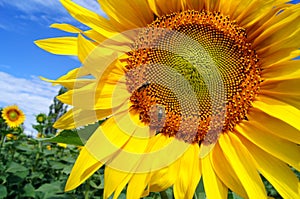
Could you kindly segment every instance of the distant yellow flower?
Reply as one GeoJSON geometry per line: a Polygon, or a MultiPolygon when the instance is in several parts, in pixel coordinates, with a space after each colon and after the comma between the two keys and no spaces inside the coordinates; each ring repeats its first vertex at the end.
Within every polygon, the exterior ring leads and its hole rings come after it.
{"type": "Polygon", "coordinates": [[[72,33],[77,33],[79,37],[62,37],[36,41],[37,45],[51,53],[65,55],[77,55],[83,66],[75,69],[55,81],[47,80],[64,86],[70,90],[59,96],[59,100],[74,107],[55,123],[55,127],[61,129],[72,129],[102,120],[107,119],[91,136],[81,151],[67,182],[66,190],[75,189],[105,164],[105,173],[104,198],[117,198],[125,187],[128,199],[144,197],[152,191],[157,192],[173,187],[175,199],[191,199],[202,177],[207,199],[227,199],[228,189],[233,191],[244,198],[267,198],[267,193],[260,175],[264,176],[274,187],[283,198],[300,198],[298,177],[291,171],[290,166],[300,171],[300,109],[300,61],[293,59],[300,55],[300,5],[287,4],[285,0],[266,1],[262,0],[99,0],[101,7],[107,14],[107,19],[81,7],[70,0],[60,0],[73,17],[92,29],[84,31],[67,24],[53,24],[52,27],[72,33]]]}
{"type": "Polygon", "coordinates": [[[7,139],[10,140],[16,140],[17,138],[17,136],[12,134],[6,134],[7,139]]]}
{"type": "Polygon", "coordinates": [[[13,105],[12,106],[8,106],[3,109],[2,112],[2,116],[9,127],[14,128],[12,127],[17,127],[22,124],[25,120],[25,116],[23,112],[17,107],[19,106],[13,105]]]}
{"type": "Polygon", "coordinates": [[[67,144],[63,143],[57,143],[58,146],[63,148],[67,148],[67,144]]]}
{"type": "Polygon", "coordinates": [[[47,150],[51,150],[51,148],[52,150],[51,145],[48,145],[46,146],[47,150]]]}
{"type": "Polygon", "coordinates": [[[39,132],[37,135],[37,138],[44,138],[44,135],[43,134],[39,132]]]}
{"type": "Polygon", "coordinates": [[[42,114],[38,114],[36,117],[36,121],[39,123],[44,123],[46,120],[47,116],[46,115],[41,113],[42,114]]]}

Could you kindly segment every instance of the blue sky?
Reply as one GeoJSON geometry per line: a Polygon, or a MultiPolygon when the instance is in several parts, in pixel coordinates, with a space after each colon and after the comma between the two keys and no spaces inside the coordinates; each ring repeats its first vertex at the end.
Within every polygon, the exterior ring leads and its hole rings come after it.
{"type": "MultiPolygon", "coordinates": [[[[36,122],[33,116],[41,112],[48,113],[48,108],[57,92],[58,87],[52,87],[51,84],[41,81],[37,76],[43,76],[51,79],[55,79],[69,71],[71,69],[80,66],[77,58],[73,57],[53,55],[42,50],[35,46],[34,41],[40,39],[67,35],[66,33],[48,27],[53,23],[69,23],[83,28],[83,26],[70,17],[58,0],[0,0],[0,39],[1,43],[0,48],[0,108],[12,104],[17,104],[25,113],[27,117],[25,124],[26,132],[35,134],[30,125],[36,122]]],[[[96,0],[72,0],[79,4],[102,15],[103,15],[96,0]]],[[[300,2],[299,0],[293,2],[300,2]]]]}
{"type": "MultiPolygon", "coordinates": [[[[51,54],[40,49],[34,44],[35,40],[52,37],[63,36],[68,34],[48,27],[53,23],[69,23],[82,27],[82,25],[75,21],[65,10],[58,0],[0,0],[0,42],[1,40],[0,50],[0,107],[16,104],[25,112],[27,118],[25,124],[26,131],[30,134],[35,134],[30,125],[35,123],[35,116],[41,112],[48,113],[48,108],[57,92],[60,87],[52,87],[51,84],[42,81],[37,77],[42,76],[52,79],[55,79],[69,71],[71,69],[80,66],[76,57],[60,56],[51,54]]],[[[103,14],[95,0],[73,0],[83,6],[100,14],[103,14]]]]}

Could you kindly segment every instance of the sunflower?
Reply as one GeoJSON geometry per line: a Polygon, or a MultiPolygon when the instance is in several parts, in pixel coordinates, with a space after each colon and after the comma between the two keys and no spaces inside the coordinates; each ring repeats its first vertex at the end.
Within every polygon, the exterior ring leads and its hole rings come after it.
{"type": "Polygon", "coordinates": [[[15,105],[11,105],[13,106],[8,106],[3,109],[2,112],[2,116],[7,124],[8,126],[12,128],[17,127],[22,124],[25,120],[25,116],[23,112],[15,105]]]}
{"type": "Polygon", "coordinates": [[[104,198],[110,197],[117,198],[126,186],[127,198],[139,198],[147,195],[151,192],[158,192],[173,186],[175,199],[192,198],[200,179],[202,178],[207,198],[227,198],[228,189],[245,198],[268,198],[261,176],[268,180],[283,198],[300,198],[300,182],[290,168],[300,169],[300,122],[299,60],[294,59],[300,55],[300,5],[281,0],[264,1],[254,0],[112,0],[99,0],[102,9],[107,15],[107,19],[80,6],[69,0],[60,1],[73,17],[91,29],[81,30],[69,24],[53,24],[52,27],[71,33],[77,33],[77,37],[62,37],[36,41],[38,46],[54,54],[69,55],[77,55],[83,66],[73,70],[56,80],[45,80],[64,86],[70,90],[57,98],[73,107],[55,123],[54,127],[61,129],[72,129],[106,119],[88,140],[83,147],[66,184],[66,190],[72,190],[81,184],[103,165],[105,165],[104,181],[104,198]]]}
{"type": "Polygon", "coordinates": [[[47,118],[47,116],[45,114],[41,113],[36,116],[36,121],[41,124],[41,123],[45,123],[45,122],[47,118]]]}

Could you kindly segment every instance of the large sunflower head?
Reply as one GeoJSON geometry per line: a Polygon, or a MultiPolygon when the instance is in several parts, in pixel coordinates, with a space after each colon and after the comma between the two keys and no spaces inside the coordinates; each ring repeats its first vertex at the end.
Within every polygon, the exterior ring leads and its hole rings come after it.
{"type": "Polygon", "coordinates": [[[67,24],[53,24],[52,27],[79,35],[75,37],[64,37],[36,41],[36,45],[54,54],[77,55],[82,64],[82,68],[77,68],[58,79],[48,81],[65,86],[70,90],[57,98],[63,102],[72,105],[73,109],[68,112],[57,121],[54,126],[60,129],[70,129],[104,120],[85,144],[74,166],[66,186],[66,190],[74,189],[105,164],[105,177],[104,198],[112,197],[117,198],[124,187],[127,187],[127,198],[138,198],[146,195],[152,191],[161,191],[173,185],[175,198],[192,198],[199,180],[202,178],[207,198],[226,198],[229,189],[245,198],[266,198],[267,194],[260,175],[264,176],[284,198],[299,198],[299,181],[289,167],[300,170],[300,160],[299,111],[300,91],[298,86],[300,82],[299,61],[294,59],[300,55],[300,5],[281,0],[268,1],[250,0],[121,0],[99,0],[101,7],[107,14],[107,18],[98,15],[68,0],[61,0],[62,3],[74,18],[92,29],[84,31],[67,24]]]}
{"type": "Polygon", "coordinates": [[[13,128],[16,127],[20,126],[25,120],[25,116],[22,110],[19,109],[18,106],[14,105],[10,106],[8,106],[4,108],[3,108],[2,112],[2,116],[9,127],[13,128]]]}

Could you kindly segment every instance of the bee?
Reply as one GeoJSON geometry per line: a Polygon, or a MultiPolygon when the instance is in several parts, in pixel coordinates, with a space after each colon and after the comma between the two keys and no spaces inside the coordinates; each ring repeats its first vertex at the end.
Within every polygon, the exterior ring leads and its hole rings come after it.
{"type": "Polygon", "coordinates": [[[149,125],[153,128],[158,132],[164,127],[165,119],[166,119],[165,108],[163,105],[157,104],[151,108],[151,114],[150,112],[151,118],[151,125],[149,125]]]}
{"type": "Polygon", "coordinates": [[[160,106],[158,108],[157,114],[157,118],[158,122],[161,122],[165,112],[164,107],[160,106]]]}
{"type": "Polygon", "coordinates": [[[137,91],[140,92],[146,88],[150,85],[150,82],[147,82],[146,80],[146,82],[142,84],[138,89],[137,87],[137,91]]]}

